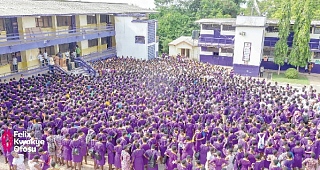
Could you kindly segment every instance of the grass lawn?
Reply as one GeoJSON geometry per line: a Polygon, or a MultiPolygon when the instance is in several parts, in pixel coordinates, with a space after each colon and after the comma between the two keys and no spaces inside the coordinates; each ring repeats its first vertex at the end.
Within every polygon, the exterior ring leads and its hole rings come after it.
{"type": "Polygon", "coordinates": [[[297,84],[306,85],[310,85],[310,81],[309,80],[306,76],[302,75],[299,75],[298,79],[289,79],[285,77],[284,73],[280,73],[280,75],[276,74],[278,73],[273,73],[272,76],[272,80],[276,82],[282,83],[297,84]]]}

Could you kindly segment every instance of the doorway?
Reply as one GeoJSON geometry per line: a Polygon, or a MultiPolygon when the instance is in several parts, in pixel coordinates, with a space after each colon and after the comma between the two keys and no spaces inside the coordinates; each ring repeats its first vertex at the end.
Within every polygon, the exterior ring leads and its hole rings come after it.
{"type": "Polygon", "coordinates": [[[6,34],[8,40],[15,40],[19,39],[19,34],[18,25],[17,18],[15,17],[13,18],[5,18],[5,22],[6,34]]]}

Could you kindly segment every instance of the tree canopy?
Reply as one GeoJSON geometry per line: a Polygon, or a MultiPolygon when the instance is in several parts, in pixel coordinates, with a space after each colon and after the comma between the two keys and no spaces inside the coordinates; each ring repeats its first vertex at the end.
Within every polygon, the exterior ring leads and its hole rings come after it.
{"type": "Polygon", "coordinates": [[[281,16],[279,24],[279,42],[278,40],[275,46],[275,51],[274,62],[279,65],[278,71],[278,75],[280,72],[280,66],[284,65],[285,58],[287,58],[289,48],[287,42],[288,37],[290,32],[290,28],[291,8],[291,0],[283,0],[282,3],[282,9],[283,13],[281,16]]]}

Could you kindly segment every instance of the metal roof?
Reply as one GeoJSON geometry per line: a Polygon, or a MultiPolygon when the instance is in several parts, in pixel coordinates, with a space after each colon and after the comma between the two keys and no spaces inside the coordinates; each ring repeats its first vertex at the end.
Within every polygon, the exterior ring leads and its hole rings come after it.
{"type": "MultiPolygon", "coordinates": [[[[209,19],[201,19],[196,21],[196,23],[203,24],[207,24],[205,23],[211,24],[228,25],[235,25],[236,21],[236,18],[213,18],[209,19]]],[[[273,25],[274,23],[274,25],[278,24],[279,20],[277,19],[267,19],[266,24],[273,25]]],[[[315,21],[315,20],[311,22],[311,26],[312,25],[320,26],[320,21],[315,21]]],[[[291,24],[294,24],[294,20],[293,21],[292,19],[291,24]]]]}
{"type": "Polygon", "coordinates": [[[93,2],[66,1],[57,1],[35,0],[0,0],[0,16],[4,17],[13,16],[29,16],[52,15],[60,15],[83,14],[111,14],[134,13],[154,13],[157,11],[141,8],[136,6],[130,5],[123,3],[115,3],[93,2]]]}

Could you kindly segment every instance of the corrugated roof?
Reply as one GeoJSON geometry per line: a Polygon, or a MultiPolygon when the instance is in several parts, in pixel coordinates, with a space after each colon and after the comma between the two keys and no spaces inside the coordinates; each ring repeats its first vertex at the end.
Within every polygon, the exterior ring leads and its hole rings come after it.
{"type": "MultiPolygon", "coordinates": [[[[236,18],[213,18],[209,19],[201,19],[196,21],[196,23],[204,23],[217,24],[222,25],[220,24],[230,25],[234,25],[236,21],[236,18]]],[[[276,24],[280,21],[277,19],[267,19],[266,23],[269,24],[276,24]]],[[[315,20],[311,22],[311,25],[320,25],[320,21],[317,21],[315,20]]],[[[291,24],[294,24],[294,20],[293,21],[292,19],[291,24]]]]}
{"type": "Polygon", "coordinates": [[[52,15],[59,15],[82,14],[107,14],[136,13],[153,13],[157,11],[142,8],[135,6],[126,4],[122,4],[97,2],[87,2],[65,1],[61,1],[31,0],[0,0],[0,16],[17,16],[52,15]]]}
{"type": "Polygon", "coordinates": [[[198,46],[198,40],[193,40],[192,37],[188,36],[182,36],[169,43],[169,45],[176,45],[182,42],[185,42],[192,46],[198,46]]]}

